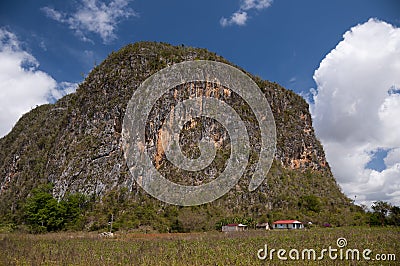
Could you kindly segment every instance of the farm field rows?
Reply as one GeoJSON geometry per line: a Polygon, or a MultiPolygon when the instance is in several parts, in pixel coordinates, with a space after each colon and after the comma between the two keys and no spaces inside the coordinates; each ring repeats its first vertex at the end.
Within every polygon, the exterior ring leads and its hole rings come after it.
{"type": "Polygon", "coordinates": [[[335,228],[314,228],[306,230],[292,230],[250,231],[233,233],[210,232],[200,233],[172,234],[145,234],[117,232],[113,238],[101,238],[95,233],[70,232],[52,233],[41,235],[36,235],[17,233],[0,234],[0,265],[174,265],[322,265],[400,265],[400,228],[396,227],[339,227],[335,228]],[[278,258],[278,249],[284,250],[280,254],[286,261],[278,258]],[[359,250],[359,260],[356,259],[355,249],[359,250]],[[294,249],[298,251],[298,260],[296,256],[294,249]],[[315,251],[315,260],[311,251],[315,251]],[[267,255],[264,251],[267,244],[267,255]],[[364,255],[371,260],[366,260],[364,255]],[[328,251],[322,252],[323,248],[328,251]]]}

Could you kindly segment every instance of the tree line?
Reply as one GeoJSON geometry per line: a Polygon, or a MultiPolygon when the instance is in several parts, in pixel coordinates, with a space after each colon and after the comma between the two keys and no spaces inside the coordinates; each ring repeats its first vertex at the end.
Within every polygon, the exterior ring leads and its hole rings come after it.
{"type": "MultiPolygon", "coordinates": [[[[228,223],[243,223],[253,228],[256,223],[262,220],[251,217],[228,217],[216,219],[214,227],[206,227],[203,215],[196,211],[196,207],[183,213],[179,206],[166,205],[162,210],[150,202],[145,203],[130,202],[123,191],[109,195],[101,200],[78,193],[66,195],[63,199],[59,200],[52,196],[53,184],[46,184],[32,190],[29,197],[25,201],[17,224],[26,225],[30,233],[41,233],[66,230],[104,230],[107,226],[112,213],[116,219],[114,229],[133,229],[143,226],[151,227],[160,232],[185,232],[203,230],[220,230],[222,226],[228,223]]],[[[365,223],[372,226],[400,226],[400,208],[384,201],[375,201],[370,210],[366,210],[363,215],[365,223]]],[[[302,206],[316,211],[321,208],[313,197],[303,197],[302,206]]],[[[207,209],[207,213],[212,217],[213,209],[207,209]]]]}

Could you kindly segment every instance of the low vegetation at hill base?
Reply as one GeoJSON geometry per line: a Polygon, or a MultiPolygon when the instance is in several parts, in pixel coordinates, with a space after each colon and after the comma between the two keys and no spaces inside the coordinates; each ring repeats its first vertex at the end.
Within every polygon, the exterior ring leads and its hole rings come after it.
{"type": "Polygon", "coordinates": [[[349,212],[344,212],[337,208],[326,209],[321,206],[320,198],[313,195],[299,197],[297,206],[281,211],[273,211],[260,215],[253,211],[241,216],[234,213],[224,212],[208,204],[200,206],[183,207],[165,204],[160,209],[159,202],[150,198],[140,204],[127,196],[127,191],[114,191],[103,197],[101,201],[78,193],[67,195],[63,200],[58,200],[51,194],[52,188],[51,183],[34,189],[29,197],[25,201],[22,209],[13,218],[15,222],[0,221],[0,232],[10,232],[14,231],[34,233],[41,233],[63,231],[101,231],[108,230],[112,222],[112,231],[148,232],[167,233],[200,232],[216,230],[220,231],[223,225],[231,223],[241,223],[246,225],[250,228],[255,228],[256,224],[268,222],[271,226],[274,220],[287,219],[295,219],[314,226],[334,227],[346,225],[361,226],[359,225],[382,226],[391,225],[400,227],[400,208],[383,201],[375,202],[371,207],[371,211],[367,211],[365,206],[361,207],[355,205],[351,207],[349,212]]]}
{"type": "Polygon", "coordinates": [[[261,231],[251,230],[244,232],[230,233],[212,232],[202,233],[150,234],[122,233],[114,234],[114,238],[99,238],[98,234],[88,233],[54,233],[38,235],[16,233],[0,234],[0,265],[169,265],[306,265],[399,265],[400,253],[400,227],[338,227],[336,228],[314,228],[302,230],[281,230],[261,231]],[[277,253],[279,248],[287,251],[283,255],[281,250],[280,256],[288,260],[280,260],[277,253]],[[264,259],[264,253],[260,249],[264,249],[267,244],[268,256],[264,259]],[[293,248],[300,252],[297,260],[296,252],[289,253],[293,248]],[[331,253],[321,251],[331,249],[331,253]],[[310,250],[315,250],[315,256],[310,250]],[[272,249],[276,250],[270,255],[272,249]],[[306,250],[303,258],[303,250],[306,250]]]}
{"type": "Polygon", "coordinates": [[[296,208],[287,209],[285,212],[273,211],[261,216],[249,215],[238,216],[233,214],[222,213],[209,205],[189,207],[181,207],[167,204],[162,208],[157,208],[158,205],[150,200],[144,204],[140,204],[124,196],[122,192],[110,194],[100,202],[78,193],[68,195],[65,199],[57,201],[51,194],[52,186],[49,184],[35,188],[26,200],[21,212],[14,218],[18,223],[0,223],[0,231],[7,232],[15,231],[35,233],[41,233],[61,231],[101,231],[108,230],[112,222],[112,231],[118,231],[172,233],[193,232],[221,230],[222,226],[231,223],[241,223],[246,225],[250,228],[255,228],[256,224],[267,222],[271,225],[274,220],[285,219],[295,219],[317,226],[334,227],[344,225],[349,222],[353,225],[362,225],[383,226],[387,225],[400,226],[400,208],[383,201],[375,202],[370,211],[365,212],[362,207],[354,206],[349,213],[337,212],[329,215],[329,210],[324,210],[321,206],[320,199],[313,195],[300,197],[296,208]],[[341,220],[338,214],[342,214],[341,220]],[[314,217],[321,215],[319,219],[314,217]]]}

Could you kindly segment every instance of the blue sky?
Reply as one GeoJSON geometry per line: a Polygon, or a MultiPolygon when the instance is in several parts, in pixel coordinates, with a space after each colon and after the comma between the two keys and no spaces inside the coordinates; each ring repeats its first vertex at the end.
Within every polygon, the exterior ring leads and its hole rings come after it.
{"type": "Polygon", "coordinates": [[[94,66],[104,60],[108,54],[119,49],[129,43],[140,41],[157,41],[209,49],[261,78],[275,82],[304,96],[310,103],[317,134],[323,143],[334,174],[346,193],[352,198],[356,195],[360,203],[368,204],[380,198],[400,205],[400,146],[398,137],[389,136],[371,129],[377,123],[389,131],[400,130],[399,124],[386,122],[389,118],[398,114],[397,99],[400,82],[395,75],[400,58],[398,29],[400,25],[400,2],[396,0],[298,1],[276,0],[195,1],[123,0],[27,1],[15,0],[0,2],[0,109],[1,137],[8,132],[21,114],[40,104],[53,101],[73,91],[94,66]],[[337,90],[347,97],[340,102],[347,104],[340,109],[353,108],[339,114],[328,106],[341,106],[335,99],[337,90]],[[372,115],[371,128],[365,128],[366,111],[358,106],[376,106],[377,110],[372,115]],[[362,81],[367,83],[353,84],[351,72],[357,70],[362,81]],[[392,67],[381,74],[375,68],[378,62],[392,67]],[[377,59],[372,55],[378,55],[382,49],[388,52],[377,59]],[[342,79],[353,87],[337,83],[342,79]],[[375,96],[378,86],[381,97],[375,96]],[[372,96],[361,101],[363,95],[372,96]],[[387,93],[391,87],[396,93],[387,93]],[[364,51],[358,58],[357,51],[364,51]],[[368,102],[378,98],[380,102],[368,102]],[[349,47],[356,47],[353,53],[349,47]],[[369,84],[376,84],[368,90],[369,84]],[[376,35],[377,43],[372,42],[376,35]]]}
{"type": "Polygon", "coordinates": [[[233,25],[224,27],[219,23],[222,17],[228,17],[240,8],[240,1],[131,1],[128,5],[137,15],[119,19],[114,31],[116,38],[105,43],[98,34],[88,31],[83,34],[93,42],[83,40],[65,24],[47,17],[42,7],[49,7],[60,12],[75,12],[82,5],[81,1],[27,1],[17,0],[1,2],[0,7],[0,25],[13,32],[40,63],[40,69],[48,73],[58,81],[81,82],[83,73],[88,73],[95,63],[101,62],[110,53],[129,43],[145,40],[156,41],[206,48],[217,53],[254,74],[280,84],[297,92],[306,91],[315,86],[312,76],[323,58],[342,38],[343,33],[353,26],[365,22],[371,17],[380,19],[398,26],[400,22],[399,14],[400,8],[398,1],[294,1],[276,0],[267,8],[260,10],[254,9],[249,11],[249,17],[244,26],[233,25]]]}

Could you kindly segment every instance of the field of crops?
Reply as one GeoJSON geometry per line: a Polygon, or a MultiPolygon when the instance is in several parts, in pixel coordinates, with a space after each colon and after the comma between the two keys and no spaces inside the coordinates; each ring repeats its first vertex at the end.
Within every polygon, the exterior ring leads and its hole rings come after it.
{"type": "Polygon", "coordinates": [[[253,231],[230,233],[213,232],[182,234],[152,234],[116,233],[113,238],[100,238],[96,233],[72,233],[68,232],[37,235],[14,233],[0,234],[0,265],[175,265],[284,265],[288,264],[299,265],[400,265],[400,228],[337,227],[339,228],[314,228],[306,230],[287,230],[253,231]]]}

